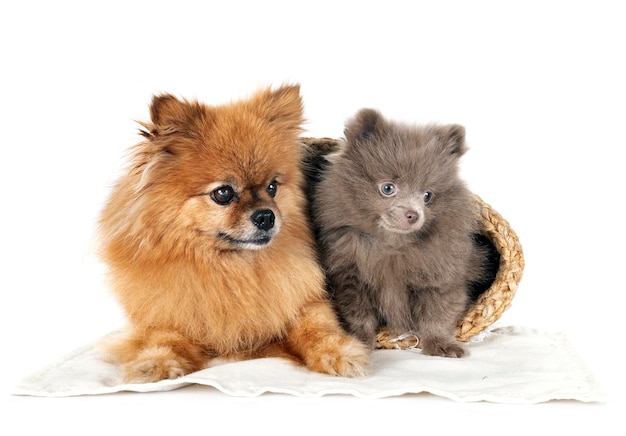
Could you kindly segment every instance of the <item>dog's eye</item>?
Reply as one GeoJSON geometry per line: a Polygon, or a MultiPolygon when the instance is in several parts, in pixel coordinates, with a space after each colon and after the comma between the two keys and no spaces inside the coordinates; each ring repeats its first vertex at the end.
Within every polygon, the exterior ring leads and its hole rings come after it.
{"type": "Polygon", "coordinates": [[[275,197],[277,190],[278,186],[278,182],[274,180],[268,186],[266,191],[271,197],[275,197]]]}
{"type": "Polygon", "coordinates": [[[236,193],[232,187],[227,185],[225,185],[217,188],[211,192],[210,196],[214,202],[218,204],[223,206],[227,205],[233,201],[236,197],[236,193]]]}
{"type": "Polygon", "coordinates": [[[391,182],[385,182],[378,185],[379,191],[384,197],[391,197],[396,195],[398,191],[398,190],[395,184],[391,182]]]}
{"type": "Polygon", "coordinates": [[[433,199],[434,198],[434,194],[430,191],[426,191],[423,195],[423,199],[426,204],[430,203],[433,199]]]}

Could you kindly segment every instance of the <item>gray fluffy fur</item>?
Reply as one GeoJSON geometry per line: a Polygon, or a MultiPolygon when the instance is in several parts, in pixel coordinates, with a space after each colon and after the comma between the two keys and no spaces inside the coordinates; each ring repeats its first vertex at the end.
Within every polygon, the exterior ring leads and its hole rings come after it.
{"type": "Polygon", "coordinates": [[[480,279],[485,253],[472,243],[472,235],[480,232],[473,195],[458,176],[458,160],[466,151],[464,127],[457,125],[429,125],[420,127],[410,126],[386,120],[374,109],[362,109],[345,127],[346,140],[339,153],[329,158],[330,162],[315,192],[312,203],[314,222],[319,231],[321,258],[327,273],[332,300],[346,330],[367,344],[374,346],[377,332],[383,325],[398,334],[413,330],[421,340],[423,353],[430,355],[460,357],[466,354],[466,350],[455,338],[456,324],[468,306],[468,283],[480,279]]]}

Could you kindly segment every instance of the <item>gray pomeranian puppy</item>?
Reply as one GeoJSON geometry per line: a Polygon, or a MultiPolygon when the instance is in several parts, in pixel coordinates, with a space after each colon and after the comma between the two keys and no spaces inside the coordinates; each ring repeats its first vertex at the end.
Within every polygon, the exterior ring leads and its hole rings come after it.
{"type": "Polygon", "coordinates": [[[375,346],[377,332],[384,326],[393,333],[415,332],[420,340],[423,354],[450,357],[463,357],[467,351],[455,338],[456,325],[471,300],[471,285],[485,279],[485,260],[489,255],[487,248],[477,243],[474,236],[480,234],[476,200],[458,175],[458,161],[466,150],[464,126],[455,125],[410,126],[386,120],[378,111],[364,108],[346,124],[345,141],[338,153],[330,157],[312,196],[312,212],[332,300],[346,330],[370,346],[375,346]]]}

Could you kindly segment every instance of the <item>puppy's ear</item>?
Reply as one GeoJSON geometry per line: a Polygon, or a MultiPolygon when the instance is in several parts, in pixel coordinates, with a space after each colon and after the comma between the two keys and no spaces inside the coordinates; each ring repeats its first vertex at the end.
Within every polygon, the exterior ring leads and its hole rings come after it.
{"type": "Polygon", "coordinates": [[[275,90],[266,89],[255,94],[251,100],[256,106],[259,113],[263,118],[272,123],[280,123],[280,128],[291,129],[299,129],[303,121],[303,105],[299,85],[284,85],[275,90]]]}
{"type": "Polygon", "coordinates": [[[441,127],[440,135],[441,135],[443,151],[452,155],[461,156],[467,151],[467,148],[465,138],[465,128],[461,125],[457,124],[454,124],[441,127]]]}
{"type": "Polygon", "coordinates": [[[344,134],[348,144],[352,144],[361,140],[364,140],[377,135],[383,132],[385,123],[384,119],[378,111],[366,108],[359,111],[354,118],[348,121],[344,130],[344,134]]]}

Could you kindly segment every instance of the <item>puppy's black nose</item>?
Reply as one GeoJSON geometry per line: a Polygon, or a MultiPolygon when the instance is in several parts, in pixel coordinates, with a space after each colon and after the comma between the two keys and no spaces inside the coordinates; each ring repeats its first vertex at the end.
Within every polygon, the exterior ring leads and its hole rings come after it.
{"type": "Polygon", "coordinates": [[[260,229],[265,230],[269,230],[274,226],[275,220],[275,216],[272,210],[268,209],[262,209],[254,212],[251,217],[252,222],[260,229]]]}

